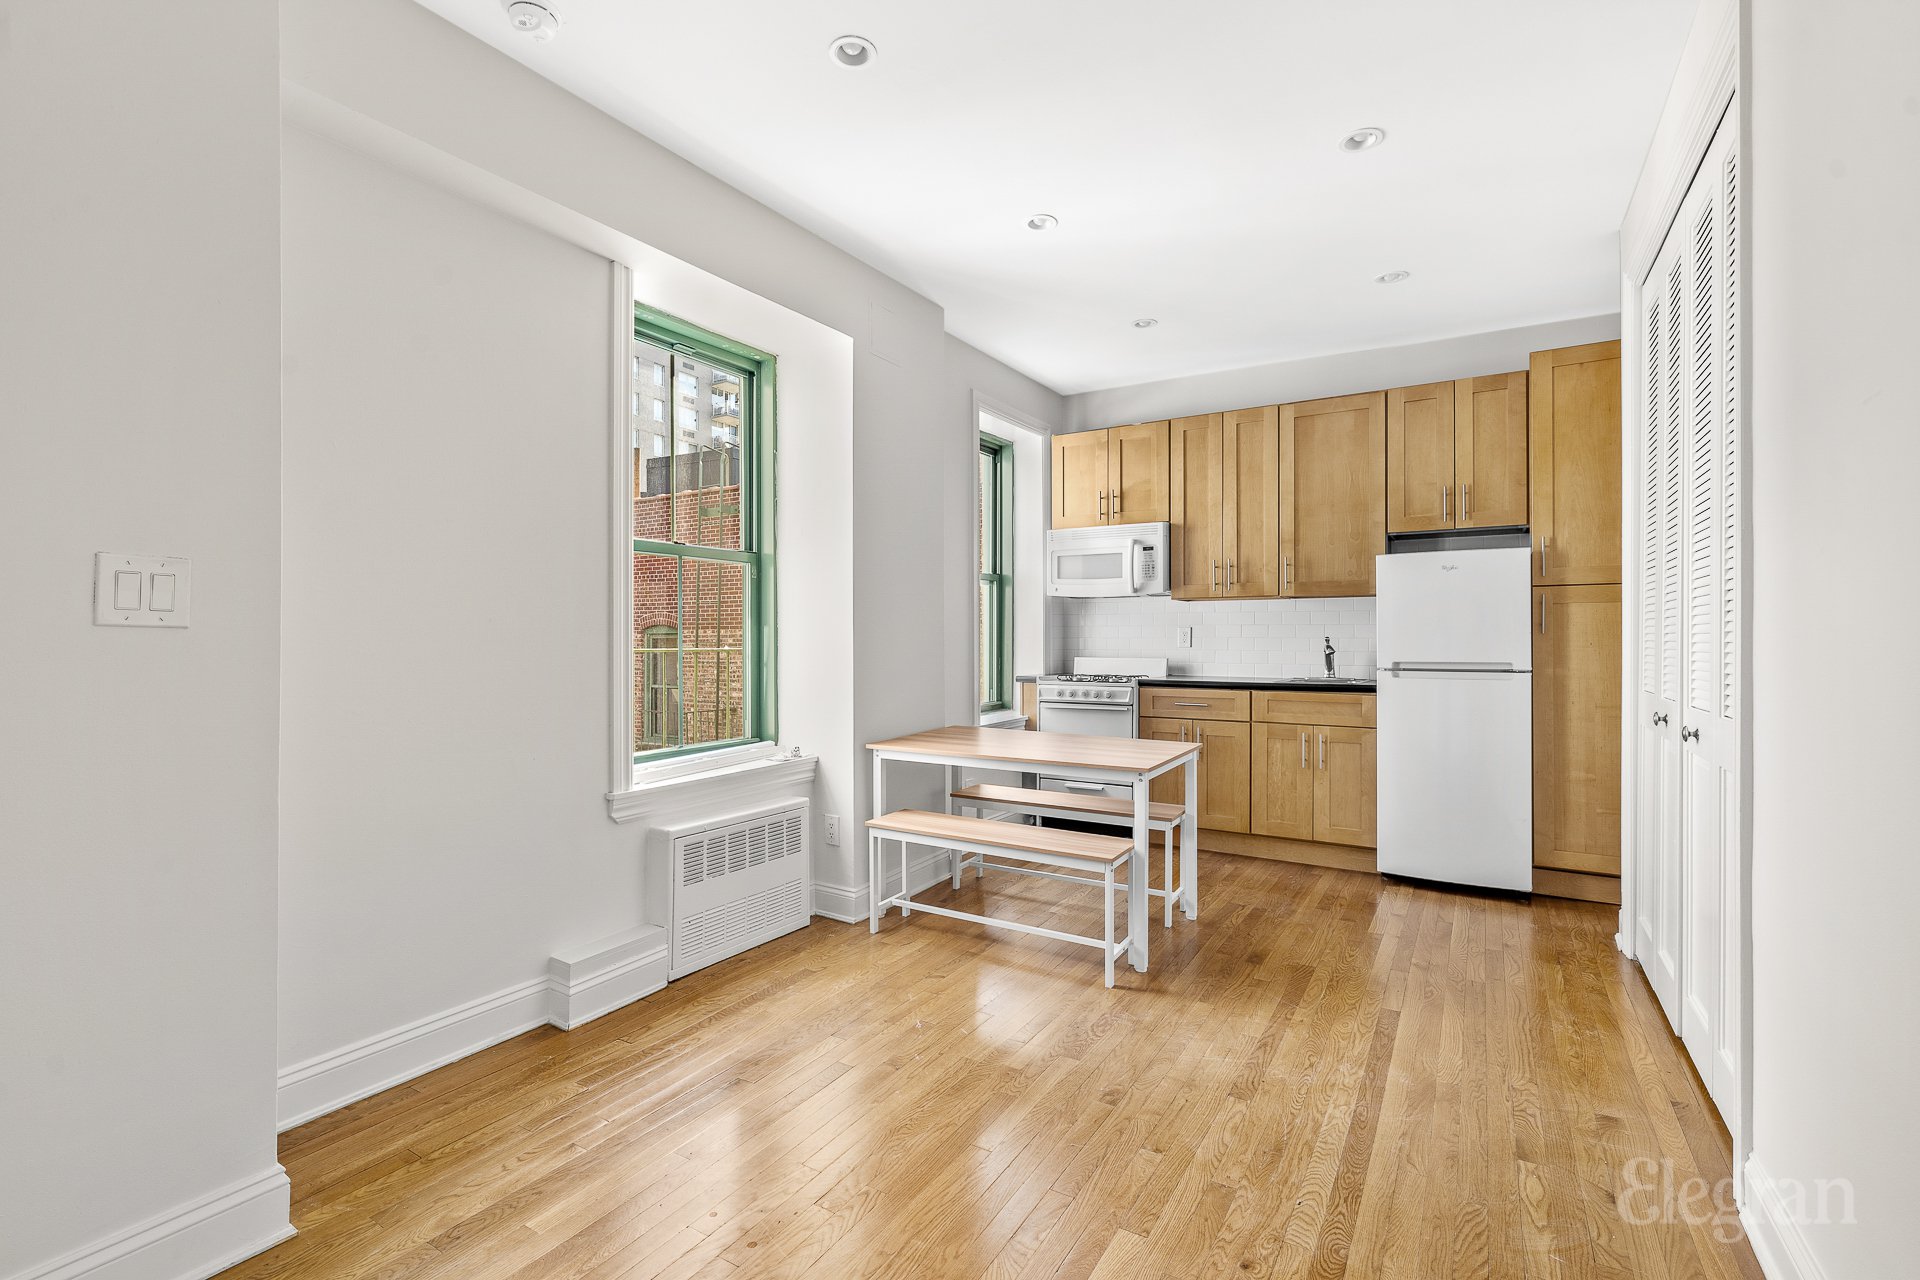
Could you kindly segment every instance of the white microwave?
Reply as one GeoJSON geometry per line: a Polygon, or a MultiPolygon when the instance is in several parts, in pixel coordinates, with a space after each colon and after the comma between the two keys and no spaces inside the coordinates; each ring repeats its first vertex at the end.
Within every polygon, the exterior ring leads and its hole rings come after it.
{"type": "Polygon", "coordinates": [[[1057,530],[1047,533],[1047,587],[1049,595],[1065,597],[1109,597],[1170,595],[1169,545],[1171,528],[1166,521],[1057,530]]]}

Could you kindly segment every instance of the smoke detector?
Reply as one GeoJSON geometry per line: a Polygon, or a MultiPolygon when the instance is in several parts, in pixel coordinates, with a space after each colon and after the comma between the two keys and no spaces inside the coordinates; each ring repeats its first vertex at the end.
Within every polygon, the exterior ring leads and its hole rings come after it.
{"type": "Polygon", "coordinates": [[[553,10],[535,0],[508,0],[504,7],[513,29],[540,43],[550,42],[555,36],[559,28],[559,18],[553,10]]]}

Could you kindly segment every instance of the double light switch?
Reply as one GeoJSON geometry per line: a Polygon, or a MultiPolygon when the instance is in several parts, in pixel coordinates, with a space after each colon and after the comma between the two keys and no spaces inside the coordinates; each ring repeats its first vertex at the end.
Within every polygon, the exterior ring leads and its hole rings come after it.
{"type": "Polygon", "coordinates": [[[95,568],[94,617],[95,625],[166,627],[184,628],[189,625],[190,585],[190,561],[180,557],[131,556],[97,552],[95,568]]]}

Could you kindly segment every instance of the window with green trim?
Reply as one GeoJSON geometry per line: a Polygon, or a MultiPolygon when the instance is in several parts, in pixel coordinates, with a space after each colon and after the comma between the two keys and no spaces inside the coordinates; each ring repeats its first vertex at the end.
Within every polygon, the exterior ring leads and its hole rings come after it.
{"type": "Polygon", "coordinates": [[[773,495],[773,357],[641,306],[636,311],[631,404],[632,435],[633,749],[636,762],[776,738],[773,495]]]}
{"type": "Polygon", "coordinates": [[[1011,443],[983,433],[980,437],[977,464],[977,544],[979,549],[978,654],[980,710],[986,712],[1005,710],[1012,706],[1012,499],[1014,455],[1011,443]]]}

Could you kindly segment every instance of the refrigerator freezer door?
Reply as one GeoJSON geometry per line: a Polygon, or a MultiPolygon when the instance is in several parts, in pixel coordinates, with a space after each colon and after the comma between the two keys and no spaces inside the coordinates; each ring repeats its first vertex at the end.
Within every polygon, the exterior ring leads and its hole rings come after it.
{"type": "Polygon", "coordinates": [[[1377,663],[1382,670],[1393,665],[1503,664],[1522,671],[1532,667],[1530,552],[1526,547],[1392,554],[1377,557],[1377,663]]]}
{"type": "Polygon", "coordinates": [[[1381,670],[1378,697],[1378,867],[1381,872],[1429,880],[1529,892],[1532,878],[1531,675],[1523,672],[1390,672],[1381,670]]]}

